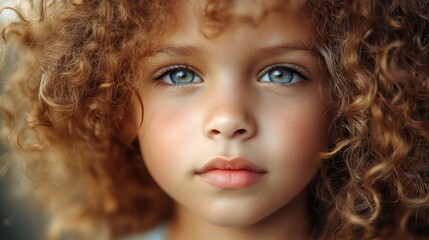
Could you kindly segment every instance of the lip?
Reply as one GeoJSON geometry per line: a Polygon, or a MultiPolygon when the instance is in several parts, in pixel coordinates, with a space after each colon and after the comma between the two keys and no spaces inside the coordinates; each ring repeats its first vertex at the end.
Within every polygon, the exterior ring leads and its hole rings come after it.
{"type": "Polygon", "coordinates": [[[230,159],[220,158],[216,158],[210,161],[201,168],[201,170],[196,172],[196,175],[203,181],[215,187],[225,189],[242,189],[250,187],[254,185],[262,179],[267,172],[261,168],[258,167],[248,160],[240,157],[230,159]]]}

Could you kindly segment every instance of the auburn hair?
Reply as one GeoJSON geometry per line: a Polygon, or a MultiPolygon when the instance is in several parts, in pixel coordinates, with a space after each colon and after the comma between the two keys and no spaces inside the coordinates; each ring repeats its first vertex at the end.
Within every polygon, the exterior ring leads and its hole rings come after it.
{"type": "MultiPolygon", "coordinates": [[[[136,88],[144,70],[144,60],[162,36],[174,28],[175,5],[179,1],[167,0],[29,0],[21,9],[15,8],[17,19],[2,28],[0,79],[5,82],[0,101],[0,111],[3,117],[2,136],[10,145],[9,154],[2,161],[16,163],[31,181],[35,195],[51,214],[49,237],[54,238],[64,234],[86,239],[111,238],[149,229],[171,217],[173,201],[158,187],[145,168],[136,139],[127,136],[124,124],[132,119],[136,88]]],[[[315,44],[329,76],[323,84],[322,92],[330,106],[329,113],[332,119],[330,148],[320,154],[320,168],[311,185],[311,206],[314,217],[314,237],[318,239],[380,239],[429,237],[429,1],[405,0],[308,0],[303,17],[308,17],[317,35],[315,44]]],[[[267,12],[292,7],[293,1],[268,0],[260,1],[260,10],[249,15],[234,9],[234,0],[207,0],[203,19],[207,37],[216,37],[227,23],[237,16],[247,18],[256,24],[267,12]]]]}

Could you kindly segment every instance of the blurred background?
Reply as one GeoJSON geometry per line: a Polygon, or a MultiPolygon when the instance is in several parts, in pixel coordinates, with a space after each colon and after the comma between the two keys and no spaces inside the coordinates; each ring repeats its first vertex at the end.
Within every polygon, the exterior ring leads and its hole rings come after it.
{"type": "MultiPolygon", "coordinates": [[[[24,197],[24,189],[20,189],[19,184],[15,184],[10,171],[0,177],[0,240],[37,240],[41,239],[41,233],[43,226],[43,217],[37,212],[35,204],[30,197],[24,197]]],[[[1,156],[3,157],[6,147],[1,143],[0,152],[1,156]]]]}
{"type": "MultiPolygon", "coordinates": [[[[42,231],[43,223],[43,218],[37,210],[34,202],[29,196],[25,196],[28,189],[23,188],[21,184],[17,184],[15,180],[23,177],[21,176],[12,176],[12,171],[4,172],[5,168],[2,168],[2,158],[7,157],[7,148],[5,144],[0,141],[0,240],[39,240],[42,231]]],[[[5,24],[14,18],[14,13],[10,10],[5,10],[0,13],[0,26],[5,24]]],[[[0,8],[17,4],[18,0],[0,0],[0,8]]],[[[3,88],[4,80],[0,71],[0,92],[3,88]]],[[[0,125],[2,120],[0,119],[0,125]]]]}

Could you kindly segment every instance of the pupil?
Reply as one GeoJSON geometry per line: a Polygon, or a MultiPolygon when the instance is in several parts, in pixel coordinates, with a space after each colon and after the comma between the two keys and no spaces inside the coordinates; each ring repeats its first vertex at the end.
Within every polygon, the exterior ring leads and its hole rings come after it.
{"type": "Polygon", "coordinates": [[[283,77],[283,72],[279,70],[276,70],[276,72],[275,70],[273,74],[275,78],[279,79],[283,77]]]}
{"type": "Polygon", "coordinates": [[[173,73],[171,77],[174,82],[176,83],[181,82],[188,83],[192,81],[193,79],[193,75],[188,72],[184,71],[180,71],[173,73]]]}
{"type": "Polygon", "coordinates": [[[293,76],[291,76],[293,75],[282,70],[277,70],[279,69],[275,70],[270,74],[270,79],[275,82],[280,82],[287,83],[291,81],[293,76]]]}
{"type": "Polygon", "coordinates": [[[177,73],[177,78],[182,79],[186,78],[186,73],[182,71],[177,73]]]}
{"type": "Polygon", "coordinates": [[[180,73],[179,71],[176,75],[176,78],[180,80],[182,80],[186,78],[186,73],[182,71],[180,73]]]}

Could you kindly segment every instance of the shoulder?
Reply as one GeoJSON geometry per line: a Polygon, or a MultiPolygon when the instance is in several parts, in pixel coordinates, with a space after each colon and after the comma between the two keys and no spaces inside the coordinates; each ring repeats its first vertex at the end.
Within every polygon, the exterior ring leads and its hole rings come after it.
{"type": "Polygon", "coordinates": [[[160,225],[148,232],[142,233],[143,234],[134,235],[119,239],[117,240],[165,240],[166,238],[167,225],[160,225]]]}

